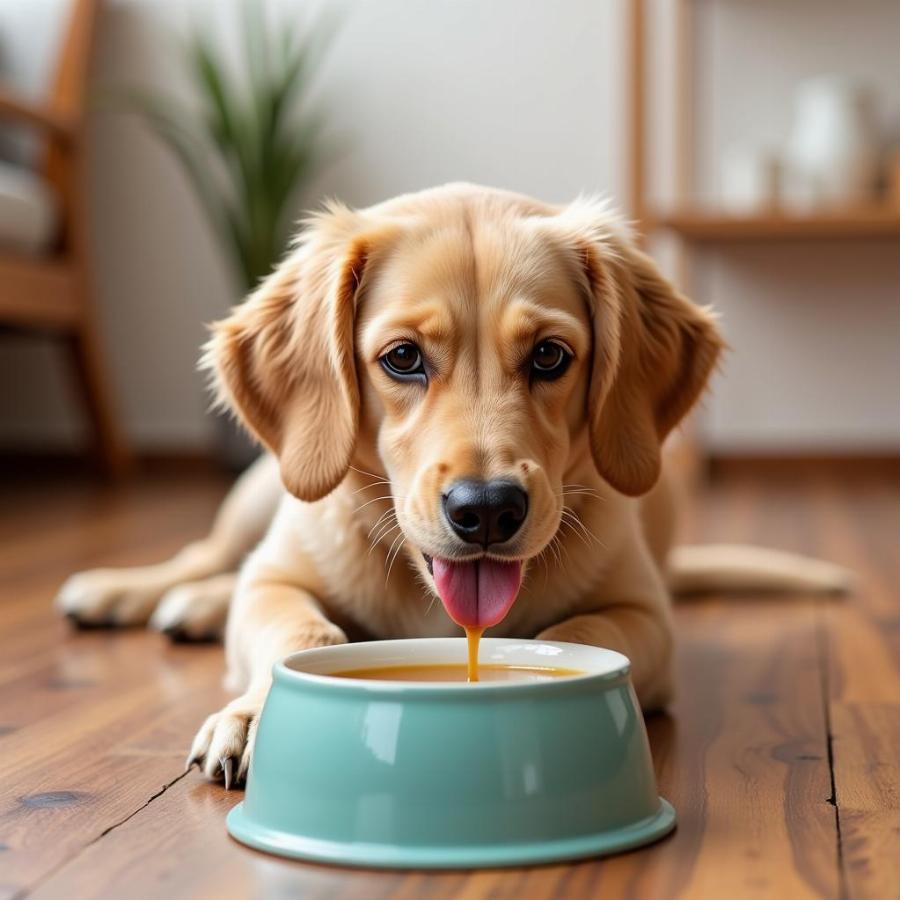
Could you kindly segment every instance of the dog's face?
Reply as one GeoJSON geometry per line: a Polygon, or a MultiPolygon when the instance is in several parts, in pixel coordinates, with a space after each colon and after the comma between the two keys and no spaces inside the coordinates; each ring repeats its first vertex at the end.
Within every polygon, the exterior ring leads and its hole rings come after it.
{"type": "Polygon", "coordinates": [[[574,443],[585,430],[584,412],[591,350],[590,323],[584,297],[564,258],[538,235],[516,230],[508,223],[458,221],[444,227],[401,235],[388,259],[372,274],[361,302],[356,332],[365,433],[372,435],[395,497],[398,520],[409,540],[428,557],[457,561],[489,554],[504,559],[529,560],[549,543],[560,524],[563,477],[574,443]]]}
{"type": "Polygon", "coordinates": [[[463,187],[438,189],[358,213],[336,208],[313,222],[303,244],[233,317],[217,326],[210,350],[223,394],[279,458],[286,487],[302,499],[314,500],[334,489],[351,467],[387,475],[399,525],[451,614],[462,624],[489,626],[506,614],[518,591],[524,564],[547,547],[561,525],[566,472],[588,455],[610,485],[630,495],[649,490],[659,473],[659,443],[698,397],[721,346],[710,316],[677,295],[597,204],[577,204],[560,211],[511,195],[463,187]]]}

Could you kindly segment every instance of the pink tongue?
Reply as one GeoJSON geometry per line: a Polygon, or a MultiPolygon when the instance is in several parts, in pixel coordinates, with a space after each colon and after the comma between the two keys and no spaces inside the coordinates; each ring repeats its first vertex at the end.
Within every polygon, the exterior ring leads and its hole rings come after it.
{"type": "Polygon", "coordinates": [[[516,599],[521,581],[521,562],[503,562],[487,559],[463,563],[455,563],[434,558],[432,566],[436,589],[449,616],[460,626],[485,628],[495,625],[505,617],[516,599]]]}

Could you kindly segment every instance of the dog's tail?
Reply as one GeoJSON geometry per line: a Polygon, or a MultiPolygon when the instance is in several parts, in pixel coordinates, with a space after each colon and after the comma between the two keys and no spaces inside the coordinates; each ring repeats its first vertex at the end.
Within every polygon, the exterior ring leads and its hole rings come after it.
{"type": "Polygon", "coordinates": [[[671,552],[668,565],[668,582],[673,594],[721,592],[790,592],[839,594],[847,592],[853,588],[853,575],[849,570],[834,564],[796,554],[753,546],[724,544],[675,547],[671,552]]]}

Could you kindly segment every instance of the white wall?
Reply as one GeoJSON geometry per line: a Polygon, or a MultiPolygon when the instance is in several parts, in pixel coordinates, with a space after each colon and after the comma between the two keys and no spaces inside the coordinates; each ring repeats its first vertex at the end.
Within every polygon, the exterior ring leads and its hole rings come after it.
{"type": "MultiPolygon", "coordinates": [[[[333,112],[332,129],[348,139],[348,150],[307,194],[308,205],[328,192],[358,205],[447,180],[467,179],[521,190],[562,201],[585,189],[607,191],[620,200],[625,181],[623,126],[623,5],[621,0],[490,0],[345,0],[343,22],[321,85],[333,112]]],[[[900,344],[900,246],[873,242],[850,246],[824,244],[708,250],[698,278],[699,294],[721,308],[733,351],[707,405],[709,438],[720,449],[900,447],[900,416],[895,398],[900,344]]],[[[205,322],[221,315],[234,298],[228,275],[178,168],[138,123],[125,117],[97,113],[93,120],[92,192],[99,301],[118,393],[130,434],[142,447],[201,447],[209,436],[203,387],[193,369],[205,322]]],[[[758,134],[777,141],[786,129],[791,82],[798,76],[829,69],[837,57],[885,87],[885,120],[900,123],[895,39],[900,23],[900,6],[885,0],[856,4],[764,1],[752,4],[696,3],[707,24],[697,35],[702,177],[715,177],[715,147],[758,134]],[[886,25],[865,27],[854,10],[874,10],[886,25]]],[[[199,20],[207,30],[233,20],[235,0],[107,0],[96,65],[97,85],[135,82],[178,91],[182,86],[166,35],[199,20]]],[[[70,442],[78,436],[59,360],[49,347],[0,337],[0,441],[70,442]]],[[[0,35],[16,32],[12,53],[0,51],[0,70],[12,70],[30,90],[36,90],[53,42],[53,14],[66,0],[4,0],[0,5],[0,35]]],[[[308,2],[277,0],[283,10],[309,10],[308,2]]]]}

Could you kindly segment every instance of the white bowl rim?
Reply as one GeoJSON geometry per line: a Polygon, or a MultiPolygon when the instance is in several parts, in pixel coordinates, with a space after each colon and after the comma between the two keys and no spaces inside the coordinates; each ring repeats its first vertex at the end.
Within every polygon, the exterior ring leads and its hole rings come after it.
{"type": "Polygon", "coordinates": [[[350,643],[303,650],[290,655],[274,665],[273,676],[278,681],[344,690],[397,693],[475,693],[557,689],[586,682],[617,682],[627,677],[630,671],[630,659],[617,651],[577,643],[511,638],[482,638],[479,657],[481,662],[505,662],[512,665],[551,666],[580,670],[582,674],[540,681],[446,682],[406,682],[346,677],[336,678],[329,672],[383,665],[466,663],[467,638],[414,638],[350,643]]]}

